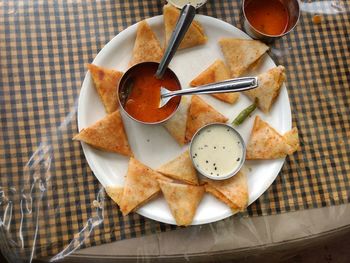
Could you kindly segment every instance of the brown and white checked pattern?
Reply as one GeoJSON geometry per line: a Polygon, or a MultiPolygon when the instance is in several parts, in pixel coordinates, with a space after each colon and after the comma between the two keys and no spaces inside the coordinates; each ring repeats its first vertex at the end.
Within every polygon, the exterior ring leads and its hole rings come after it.
{"type": "MultiPolygon", "coordinates": [[[[23,244],[25,249],[19,251],[29,257],[31,251],[36,215],[39,221],[38,234],[35,245],[35,256],[40,257],[57,253],[85,226],[92,222],[88,218],[103,219],[103,223],[95,227],[84,247],[176,228],[155,222],[134,214],[124,218],[107,197],[104,202],[102,212],[92,205],[101,187],[86,163],[79,144],[70,140],[77,130],[75,114],[75,106],[81,84],[86,71],[86,64],[91,62],[101,48],[121,30],[142,19],[161,14],[162,1],[92,1],[88,0],[40,1],[13,1],[0,2],[0,100],[1,104],[0,185],[0,214],[2,218],[6,207],[12,200],[12,216],[10,232],[18,247],[22,244],[19,234],[22,208],[23,214],[23,244]],[[33,183],[32,204],[28,194],[33,183]],[[41,197],[40,187],[46,189],[41,197]]],[[[301,151],[288,158],[281,173],[266,193],[247,209],[246,216],[267,215],[302,209],[335,205],[349,202],[350,146],[349,142],[350,118],[349,25],[349,7],[346,1],[339,1],[340,6],[333,10],[346,11],[335,15],[323,15],[322,24],[312,24],[313,13],[303,13],[299,24],[294,32],[274,43],[271,54],[277,62],[287,67],[287,84],[293,115],[293,123],[300,131],[301,151]]],[[[219,18],[241,28],[239,1],[209,1],[198,12],[219,18]]]]}

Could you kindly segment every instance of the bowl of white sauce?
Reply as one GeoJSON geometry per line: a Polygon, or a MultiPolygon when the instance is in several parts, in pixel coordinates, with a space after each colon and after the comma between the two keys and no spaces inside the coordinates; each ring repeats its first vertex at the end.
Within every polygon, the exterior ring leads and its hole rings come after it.
{"type": "Polygon", "coordinates": [[[222,180],[227,179],[235,175],[241,168],[245,160],[246,148],[243,138],[234,128],[227,124],[219,123],[213,123],[203,127],[196,132],[192,139],[190,147],[190,153],[193,164],[197,171],[204,176],[210,179],[217,180],[222,180]]]}

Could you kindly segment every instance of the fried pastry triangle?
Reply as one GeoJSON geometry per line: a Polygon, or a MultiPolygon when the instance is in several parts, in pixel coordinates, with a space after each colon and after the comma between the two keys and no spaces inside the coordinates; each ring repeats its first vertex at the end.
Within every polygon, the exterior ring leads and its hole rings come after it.
{"type": "Polygon", "coordinates": [[[198,180],[196,171],[192,163],[189,152],[188,150],[187,150],[174,159],[158,168],[157,171],[171,178],[190,184],[194,185],[198,185],[198,180]]]}
{"type": "Polygon", "coordinates": [[[101,99],[107,113],[111,113],[115,111],[118,107],[117,90],[119,82],[123,74],[122,72],[97,66],[92,64],[88,64],[88,68],[91,74],[94,85],[101,99]]]}
{"type": "Polygon", "coordinates": [[[103,151],[113,152],[128,156],[132,156],[133,154],[130,148],[127,137],[119,110],[117,110],[90,126],[81,130],[76,136],[72,139],[82,141],[94,147],[103,151]]]}
{"type": "Polygon", "coordinates": [[[204,186],[197,186],[181,184],[166,182],[159,179],[159,185],[170,208],[171,212],[174,217],[178,226],[187,226],[191,224],[193,220],[197,208],[203,196],[204,192],[204,186]]]}
{"type": "Polygon", "coordinates": [[[166,129],[174,138],[180,145],[184,145],[186,142],[185,138],[186,132],[186,125],[188,116],[188,112],[190,105],[191,100],[185,97],[182,97],[181,102],[177,111],[164,125],[166,129]]]}
{"type": "MultiPolygon", "coordinates": [[[[191,81],[190,85],[193,87],[204,85],[217,82],[223,81],[229,79],[230,79],[230,74],[229,70],[226,66],[222,60],[217,60],[212,64],[205,70],[201,73],[194,79],[191,81]]],[[[220,100],[231,104],[235,103],[238,99],[239,97],[239,93],[235,93],[231,92],[233,93],[223,93],[211,94],[211,95],[220,100]]]]}
{"type": "Polygon", "coordinates": [[[279,95],[282,85],[285,79],[285,69],[282,65],[277,67],[273,68],[266,72],[259,75],[258,80],[259,85],[257,88],[250,90],[242,92],[247,96],[253,101],[257,101],[257,105],[264,113],[268,113],[270,111],[271,107],[276,100],[279,95]]]}
{"type": "Polygon", "coordinates": [[[124,189],[122,188],[124,187],[114,186],[108,186],[105,188],[106,192],[115,203],[119,206],[120,206],[121,201],[124,189]]]}
{"type": "Polygon", "coordinates": [[[158,173],[150,168],[143,164],[135,158],[131,157],[130,159],[128,168],[126,176],[123,195],[120,204],[120,208],[124,216],[135,210],[141,206],[146,203],[158,194],[160,190],[159,185],[157,179],[164,177],[158,173]]]}
{"type": "Polygon", "coordinates": [[[284,158],[286,155],[291,154],[296,151],[299,147],[299,142],[297,129],[295,128],[285,134],[285,136],[280,135],[275,129],[271,127],[268,123],[261,120],[259,116],[256,116],[249,140],[247,146],[246,159],[273,159],[284,158]]]}
{"type": "Polygon", "coordinates": [[[199,96],[192,96],[188,119],[187,118],[186,137],[186,141],[190,141],[197,130],[206,125],[212,123],[217,122],[224,123],[228,121],[228,119],[208,104],[202,100],[199,96]]]}
{"type": "Polygon", "coordinates": [[[230,178],[225,180],[211,180],[206,178],[202,180],[206,183],[205,186],[205,191],[215,196],[216,198],[225,203],[234,211],[242,211],[247,207],[248,203],[248,194],[247,179],[245,174],[241,169],[237,174],[230,178]]]}
{"type": "MultiPolygon", "coordinates": [[[[192,47],[203,44],[207,43],[207,38],[202,27],[199,22],[193,21],[183,39],[178,49],[182,49],[192,47]]],[[[165,46],[167,46],[173,31],[175,28],[180,12],[177,8],[169,4],[166,4],[163,9],[164,20],[165,32],[165,46]]]]}
{"type": "Polygon", "coordinates": [[[138,63],[151,61],[152,62],[160,62],[163,55],[163,51],[159,42],[156,36],[146,21],[144,20],[139,23],[137,30],[136,38],[134,46],[131,60],[129,63],[130,67],[138,63]]]}
{"type": "Polygon", "coordinates": [[[234,78],[238,77],[245,73],[251,66],[255,64],[258,60],[269,48],[268,46],[261,42],[256,40],[249,40],[230,38],[223,38],[219,40],[219,44],[221,47],[222,52],[225,58],[226,63],[230,69],[231,73],[231,77],[234,78]]]}
{"type": "Polygon", "coordinates": [[[300,145],[299,146],[299,141],[298,130],[295,126],[293,129],[287,132],[283,135],[283,137],[286,141],[291,147],[291,153],[292,153],[298,150],[300,145]]]}

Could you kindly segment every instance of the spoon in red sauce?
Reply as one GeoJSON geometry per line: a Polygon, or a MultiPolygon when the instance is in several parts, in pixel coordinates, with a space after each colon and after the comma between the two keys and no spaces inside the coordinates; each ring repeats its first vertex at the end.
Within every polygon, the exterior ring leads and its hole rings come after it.
{"type": "Polygon", "coordinates": [[[135,65],[126,71],[120,81],[118,89],[118,97],[121,108],[131,119],[144,124],[157,124],[167,120],[174,114],[180,103],[180,97],[174,99],[167,105],[159,110],[160,90],[163,86],[172,91],[181,89],[180,82],[174,72],[168,68],[170,62],[193,20],[196,12],[194,6],[187,4],[182,9],[175,28],[169,42],[168,46],[160,63],[152,62],[143,62],[135,65]]]}
{"type": "Polygon", "coordinates": [[[189,27],[192,22],[195,15],[195,8],[189,4],[183,7],[168,46],[160,63],[154,62],[143,62],[135,65],[125,72],[120,81],[118,89],[118,97],[121,108],[126,114],[130,118],[140,123],[147,124],[159,124],[169,119],[176,111],[180,103],[181,98],[178,96],[193,94],[203,94],[241,91],[257,87],[258,81],[256,77],[233,79],[200,87],[182,90],[180,82],[176,75],[168,66],[189,27]]]}

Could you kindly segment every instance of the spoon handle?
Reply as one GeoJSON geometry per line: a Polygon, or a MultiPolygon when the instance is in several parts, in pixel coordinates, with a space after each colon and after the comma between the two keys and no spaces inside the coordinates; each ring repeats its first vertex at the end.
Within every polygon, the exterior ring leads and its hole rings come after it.
{"type": "Polygon", "coordinates": [[[226,92],[239,92],[252,89],[258,86],[258,77],[244,77],[242,78],[237,78],[223,81],[198,87],[175,91],[169,92],[168,90],[161,88],[161,98],[170,98],[176,96],[184,95],[199,94],[225,93],[226,92]]]}
{"type": "Polygon", "coordinates": [[[193,20],[196,13],[195,7],[190,4],[186,4],[182,9],[178,20],[175,28],[170,39],[167,47],[158,67],[156,74],[156,78],[160,79],[163,77],[164,73],[176,51],[187,31],[193,20]]]}

